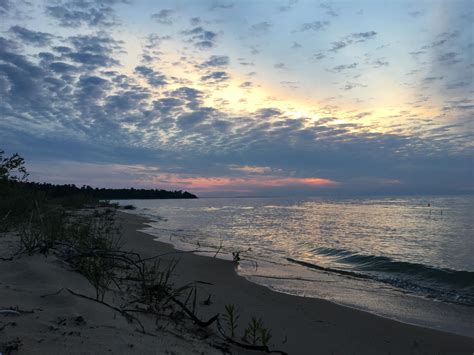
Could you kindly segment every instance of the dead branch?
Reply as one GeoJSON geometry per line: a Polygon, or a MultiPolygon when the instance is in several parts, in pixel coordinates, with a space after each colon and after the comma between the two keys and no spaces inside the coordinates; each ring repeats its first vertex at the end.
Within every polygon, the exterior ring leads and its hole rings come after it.
{"type": "Polygon", "coordinates": [[[15,315],[20,315],[20,312],[12,309],[1,309],[0,312],[0,314],[15,315]]]}
{"type": "Polygon", "coordinates": [[[193,321],[193,322],[201,327],[206,327],[210,325],[216,321],[218,321],[219,315],[219,313],[215,315],[208,320],[207,321],[203,321],[196,317],[194,313],[185,306],[182,302],[172,295],[169,295],[171,300],[181,307],[181,308],[193,321]]]}

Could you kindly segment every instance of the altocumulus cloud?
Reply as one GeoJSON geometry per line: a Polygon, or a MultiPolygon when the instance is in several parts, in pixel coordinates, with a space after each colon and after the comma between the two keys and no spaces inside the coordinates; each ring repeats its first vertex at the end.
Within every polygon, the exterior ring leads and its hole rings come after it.
{"type": "MultiPolygon", "coordinates": [[[[115,0],[81,1],[62,0],[48,4],[45,10],[51,20],[67,29],[58,35],[18,25],[8,26],[0,41],[0,103],[0,140],[8,146],[13,147],[32,161],[48,160],[34,166],[33,178],[48,180],[45,165],[57,174],[58,181],[105,185],[128,186],[133,183],[145,186],[188,187],[197,191],[283,191],[290,188],[306,192],[326,188],[348,191],[355,186],[361,191],[459,191],[471,188],[469,134],[452,134],[456,126],[434,127],[423,134],[411,134],[403,131],[387,133],[365,129],[363,119],[373,115],[369,110],[344,115],[331,112],[315,118],[300,112],[297,119],[268,99],[265,104],[245,111],[231,111],[211,100],[211,91],[231,84],[234,79],[247,91],[259,86],[257,74],[249,81],[235,73],[233,64],[258,66],[260,52],[267,48],[260,42],[278,28],[272,21],[255,19],[244,25],[253,35],[245,45],[255,51],[255,63],[245,60],[246,52],[235,58],[219,46],[227,34],[214,22],[205,21],[204,14],[196,14],[181,27],[176,25],[181,17],[174,9],[157,10],[152,19],[166,29],[177,28],[173,34],[161,33],[144,36],[142,49],[133,65],[121,59],[127,48],[119,35],[103,31],[113,25],[118,26],[116,6],[124,2],[115,0]],[[168,69],[171,64],[161,58],[167,42],[179,38],[190,50],[179,52],[181,63],[191,63],[181,71],[192,70],[194,79],[168,69]],[[108,171],[107,179],[102,179],[104,170],[108,171]],[[83,181],[73,181],[74,175],[83,181]],[[87,174],[78,174],[82,168],[87,174]]],[[[452,91],[471,86],[469,78],[459,78],[458,70],[465,63],[466,53],[449,46],[463,37],[457,30],[439,35],[409,52],[419,52],[418,58],[433,50],[436,63],[446,66],[438,75],[425,71],[418,76],[420,85],[450,84],[452,91]]],[[[366,30],[327,40],[321,48],[309,48],[305,58],[325,62],[349,46],[367,46],[377,38],[378,30],[366,30]]],[[[289,28],[290,35],[303,36],[301,41],[315,33],[325,33],[340,14],[329,3],[323,3],[319,9],[331,18],[331,23],[323,20],[304,22],[289,28]]],[[[445,101],[444,112],[457,112],[464,123],[472,117],[473,101],[457,99],[445,101]]],[[[329,75],[348,75],[363,65],[363,60],[336,57],[329,75]]],[[[365,63],[379,72],[389,64],[383,55],[372,56],[365,63]]],[[[352,77],[346,82],[336,84],[351,93],[366,83],[354,83],[352,77]]],[[[305,85],[297,80],[278,80],[278,83],[294,90],[305,85]]],[[[270,58],[270,70],[286,68],[284,58],[270,58]]],[[[295,11],[300,4],[290,1],[281,7],[281,11],[295,11]]],[[[214,14],[228,13],[229,3],[213,9],[214,14]]],[[[307,46],[305,42],[296,52],[304,51],[307,46]]],[[[292,39],[284,46],[291,47],[292,39]]]]}

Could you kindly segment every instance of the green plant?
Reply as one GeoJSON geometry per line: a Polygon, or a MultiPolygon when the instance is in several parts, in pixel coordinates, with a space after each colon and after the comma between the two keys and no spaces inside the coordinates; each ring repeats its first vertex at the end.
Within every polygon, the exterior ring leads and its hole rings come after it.
{"type": "Polygon", "coordinates": [[[157,316],[163,308],[167,306],[171,296],[178,296],[183,289],[174,290],[171,281],[171,276],[177,264],[177,262],[173,260],[162,269],[161,264],[161,259],[142,262],[139,266],[137,271],[139,284],[139,288],[140,293],[138,298],[157,316]]]}
{"type": "Polygon", "coordinates": [[[238,326],[237,322],[240,317],[237,308],[232,304],[227,304],[229,305],[225,305],[225,309],[226,313],[223,316],[224,321],[225,321],[227,326],[230,333],[231,338],[235,337],[235,332],[238,326]]]}
{"type": "Polygon", "coordinates": [[[22,226],[19,233],[20,235],[20,244],[21,252],[24,252],[28,254],[32,254],[38,247],[40,243],[41,237],[41,233],[38,229],[32,228],[30,224],[30,226],[22,226]]]}
{"type": "Polygon", "coordinates": [[[113,267],[113,262],[109,259],[98,256],[96,257],[89,257],[81,258],[78,267],[78,271],[86,277],[91,284],[95,289],[96,295],[96,299],[103,301],[106,293],[107,292],[112,281],[114,276],[113,267]]]}
{"type": "Polygon", "coordinates": [[[259,340],[260,340],[260,336],[259,336],[261,324],[262,324],[261,319],[257,319],[256,317],[252,317],[251,320],[248,325],[244,332],[244,340],[254,345],[256,345],[259,340]]]}
{"type": "Polygon", "coordinates": [[[244,340],[250,344],[255,345],[259,342],[265,347],[269,344],[268,343],[272,336],[269,330],[263,326],[263,323],[261,319],[254,316],[251,319],[247,327],[244,332],[244,340]]]}
{"type": "Polygon", "coordinates": [[[260,329],[260,339],[263,346],[268,346],[268,343],[272,336],[269,330],[265,328],[264,329],[263,326],[260,329]]]}

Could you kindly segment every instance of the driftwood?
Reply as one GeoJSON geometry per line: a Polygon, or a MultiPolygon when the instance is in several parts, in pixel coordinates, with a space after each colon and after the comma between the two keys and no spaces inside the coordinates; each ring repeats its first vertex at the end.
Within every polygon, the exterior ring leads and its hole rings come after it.
{"type": "Polygon", "coordinates": [[[20,312],[17,311],[12,309],[2,309],[1,311],[0,309],[0,314],[13,315],[20,315],[20,312]]]}

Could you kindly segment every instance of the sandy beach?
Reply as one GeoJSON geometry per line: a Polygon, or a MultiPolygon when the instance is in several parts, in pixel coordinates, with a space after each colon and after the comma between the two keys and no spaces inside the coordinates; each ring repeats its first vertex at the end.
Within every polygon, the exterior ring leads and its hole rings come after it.
{"type": "MultiPolygon", "coordinates": [[[[172,282],[177,286],[196,281],[200,282],[198,300],[201,304],[196,314],[203,320],[223,311],[226,304],[234,304],[239,310],[241,317],[240,331],[252,316],[260,317],[271,332],[270,348],[284,351],[290,354],[471,354],[474,350],[474,339],[401,323],[318,299],[297,297],[275,292],[262,286],[256,285],[237,275],[234,262],[176,251],[171,245],[154,241],[152,236],[136,231],[144,226],[145,219],[129,214],[118,212],[117,219],[123,233],[124,249],[139,253],[144,258],[159,254],[170,253],[163,258],[167,260],[175,259],[179,260],[172,282]],[[210,296],[209,306],[203,303],[210,296]]],[[[101,305],[65,292],[51,295],[62,288],[68,288],[82,294],[93,296],[93,288],[83,276],[70,270],[54,256],[33,255],[11,260],[0,260],[0,310],[14,310],[0,313],[0,349],[26,354],[52,354],[59,353],[82,354],[169,354],[258,353],[228,345],[218,334],[214,328],[203,330],[190,322],[170,323],[154,331],[156,335],[137,333],[136,325],[129,323],[115,311],[101,305]]],[[[15,248],[15,237],[7,235],[1,239],[2,249],[0,257],[6,258],[15,248]]],[[[157,326],[151,321],[143,325],[152,328],[157,326]]]]}

